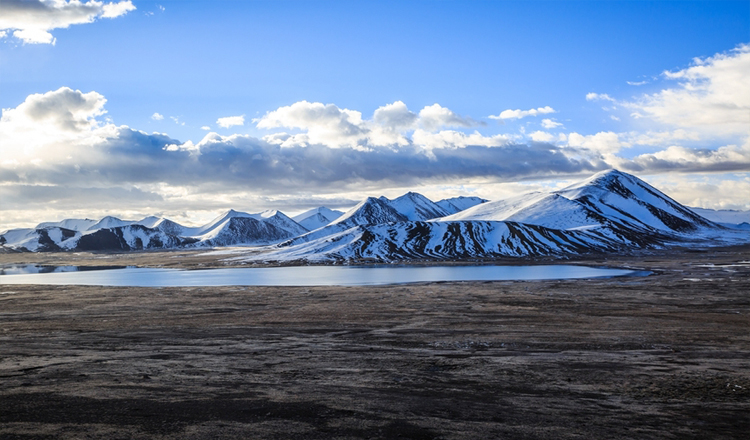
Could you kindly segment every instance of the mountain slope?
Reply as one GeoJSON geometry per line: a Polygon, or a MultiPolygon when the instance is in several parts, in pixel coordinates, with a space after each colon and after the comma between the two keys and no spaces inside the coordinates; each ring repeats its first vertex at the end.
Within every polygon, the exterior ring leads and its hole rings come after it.
{"type": "Polygon", "coordinates": [[[73,250],[86,251],[101,251],[124,250],[122,251],[153,249],[170,249],[194,243],[196,240],[173,235],[137,224],[109,228],[103,228],[88,232],[79,237],[73,250]]]}
{"type": "Polygon", "coordinates": [[[604,217],[614,226],[646,231],[673,234],[681,234],[695,232],[702,228],[718,228],[716,224],[698,215],[638,178],[616,170],[611,170],[596,174],[583,182],[572,185],[555,193],[582,204],[594,212],[604,217]]]}
{"type": "Polygon", "coordinates": [[[309,230],[292,219],[280,211],[276,210],[269,210],[256,214],[251,214],[250,216],[255,219],[275,226],[275,227],[288,232],[290,236],[297,236],[309,232],[309,230]]]}
{"type": "Polygon", "coordinates": [[[130,225],[136,222],[131,221],[125,221],[115,217],[111,216],[106,216],[89,227],[86,231],[92,231],[100,229],[118,227],[130,225]]]}
{"type": "Polygon", "coordinates": [[[327,225],[340,217],[343,213],[342,211],[334,210],[324,207],[319,207],[304,212],[293,217],[292,219],[310,231],[314,230],[327,225]]]}
{"type": "Polygon", "coordinates": [[[339,225],[339,227],[351,227],[359,225],[377,224],[402,221],[406,221],[409,219],[397,211],[386,201],[372,197],[368,197],[331,223],[331,225],[339,225]]]}
{"type": "Polygon", "coordinates": [[[97,223],[97,220],[87,219],[65,219],[60,221],[54,222],[44,222],[37,225],[34,229],[41,229],[51,227],[58,227],[75,231],[82,232],[88,230],[89,228],[97,223]]]}
{"type": "Polygon", "coordinates": [[[442,200],[435,203],[450,215],[459,212],[488,201],[488,200],[477,197],[470,197],[461,196],[442,200]]]}
{"type": "Polygon", "coordinates": [[[78,239],[81,235],[80,232],[55,226],[40,228],[24,228],[5,231],[0,237],[0,246],[17,250],[23,250],[35,252],[45,252],[60,251],[74,249],[78,239]]]}
{"type": "Polygon", "coordinates": [[[253,258],[257,259],[286,261],[301,260],[319,261],[342,260],[364,260],[387,261],[417,259],[491,258],[505,256],[519,257],[524,256],[563,255],[622,250],[628,246],[616,238],[599,232],[583,231],[566,231],[512,222],[467,221],[443,222],[423,222],[419,221],[357,226],[308,241],[286,242],[279,245],[274,251],[253,258]]]}
{"type": "Polygon", "coordinates": [[[518,221],[553,228],[568,229],[598,227],[608,227],[613,233],[636,242],[642,241],[642,234],[664,236],[687,236],[705,229],[716,229],[720,226],[698,215],[636,177],[616,170],[611,170],[595,174],[590,178],[561,190],[548,193],[533,193],[495,202],[487,202],[440,220],[475,220],[518,221]]]}
{"type": "Polygon", "coordinates": [[[393,208],[407,219],[411,221],[424,221],[449,215],[449,212],[419,193],[413,192],[409,192],[397,198],[392,200],[384,198],[379,199],[386,202],[393,208]]]}

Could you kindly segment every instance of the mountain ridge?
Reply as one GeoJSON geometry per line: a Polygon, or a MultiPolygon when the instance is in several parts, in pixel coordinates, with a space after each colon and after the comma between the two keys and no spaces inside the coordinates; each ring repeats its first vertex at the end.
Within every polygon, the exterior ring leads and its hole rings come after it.
{"type": "Polygon", "coordinates": [[[186,227],[166,218],[150,216],[138,221],[126,221],[109,215],[99,220],[75,219],[41,223],[35,228],[9,230],[0,234],[0,246],[4,250],[50,251],[159,249],[232,246],[267,246],[261,259],[274,258],[279,260],[302,259],[317,261],[364,258],[382,261],[417,258],[491,258],[499,256],[571,255],[589,252],[619,252],[625,250],[667,246],[671,243],[706,243],[748,239],[740,228],[730,229],[701,216],[635,176],[614,169],[594,175],[560,190],[530,193],[504,200],[488,201],[475,197],[460,197],[434,202],[417,192],[409,192],[392,200],[385,197],[367,197],[345,213],[320,207],[291,218],[277,209],[254,214],[229,209],[202,226],[186,227]],[[314,219],[309,228],[294,219],[314,219]],[[459,205],[468,208],[451,214],[459,205]]]}

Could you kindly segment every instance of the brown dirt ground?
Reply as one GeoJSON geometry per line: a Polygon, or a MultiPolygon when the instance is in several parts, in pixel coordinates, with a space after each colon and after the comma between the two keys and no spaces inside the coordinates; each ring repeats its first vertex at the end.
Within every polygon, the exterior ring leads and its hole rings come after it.
{"type": "MultiPolygon", "coordinates": [[[[588,264],[651,269],[652,276],[574,281],[443,283],[366,287],[242,287],[124,288],[0,285],[0,439],[158,438],[167,439],[260,438],[339,439],[362,438],[465,439],[469,438],[554,439],[746,439],[750,430],[750,246],[708,250],[659,252],[614,258],[591,257],[580,260],[588,264]]],[[[0,264],[12,263],[154,265],[180,259],[185,267],[213,267],[224,263],[194,252],[123,254],[0,254],[0,264]]]]}

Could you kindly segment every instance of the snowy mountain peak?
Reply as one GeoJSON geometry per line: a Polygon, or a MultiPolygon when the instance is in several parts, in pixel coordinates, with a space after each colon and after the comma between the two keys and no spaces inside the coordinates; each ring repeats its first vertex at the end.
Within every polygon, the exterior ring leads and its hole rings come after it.
{"type": "Polygon", "coordinates": [[[368,197],[330,224],[336,224],[349,226],[353,226],[367,224],[375,224],[402,221],[407,221],[408,219],[397,211],[386,201],[384,201],[380,198],[368,197]]]}
{"type": "Polygon", "coordinates": [[[448,215],[460,212],[482,203],[488,202],[488,200],[478,197],[470,196],[472,197],[461,196],[442,200],[435,203],[448,213],[448,215]]]}
{"type": "Polygon", "coordinates": [[[343,211],[334,210],[324,207],[319,207],[304,212],[291,218],[307,229],[311,231],[325,226],[343,215],[343,211]]]}
{"type": "MultiPolygon", "coordinates": [[[[254,215],[261,218],[268,218],[273,217],[280,213],[280,211],[272,209],[270,209],[261,212],[257,214],[254,215]]],[[[282,215],[284,215],[283,212],[282,215]]]]}
{"type": "Polygon", "coordinates": [[[605,223],[621,229],[648,231],[657,231],[668,234],[692,232],[700,228],[715,228],[719,226],[698,215],[639,178],[617,170],[608,170],[597,174],[577,184],[572,185],[555,193],[580,204],[591,212],[592,216],[606,219],[605,223]]]}
{"type": "Polygon", "coordinates": [[[153,216],[148,216],[134,223],[135,224],[137,224],[145,226],[149,228],[153,228],[160,223],[166,219],[162,219],[164,218],[153,216]]]}
{"type": "Polygon", "coordinates": [[[409,192],[393,200],[388,204],[410,221],[425,221],[439,217],[443,217],[449,214],[446,210],[439,206],[423,195],[415,192],[409,192]]]}
{"type": "Polygon", "coordinates": [[[86,218],[87,219],[65,219],[60,221],[54,222],[44,222],[37,225],[35,229],[41,229],[49,227],[58,227],[75,231],[81,232],[85,231],[92,226],[94,225],[99,221],[95,220],[86,218]]]}
{"type": "Polygon", "coordinates": [[[124,221],[116,217],[110,216],[106,216],[88,228],[87,231],[94,231],[99,229],[110,228],[125,226],[129,225],[133,223],[132,221],[124,221]]]}

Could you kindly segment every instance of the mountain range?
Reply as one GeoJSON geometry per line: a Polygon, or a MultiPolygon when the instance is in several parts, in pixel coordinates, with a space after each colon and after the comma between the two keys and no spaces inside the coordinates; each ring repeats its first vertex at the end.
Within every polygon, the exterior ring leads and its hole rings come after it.
{"type": "Polygon", "coordinates": [[[389,261],[413,259],[462,259],[534,256],[562,256],[596,252],[626,252],[631,250],[693,244],[712,245],[750,241],[746,226],[732,220],[745,218],[742,213],[691,209],[680,204],[636,177],[616,170],[608,170],[561,190],[531,193],[503,200],[489,201],[476,197],[460,197],[434,202],[421,194],[410,192],[392,200],[385,197],[368,197],[346,212],[319,207],[291,218],[276,209],[253,214],[230,209],[203,226],[187,227],[165,218],[151,216],[135,222],[108,217],[99,220],[75,219],[41,223],[34,228],[16,229],[0,233],[0,247],[5,251],[110,251],[235,246],[260,246],[262,250],[245,258],[268,261],[389,261]]]}

